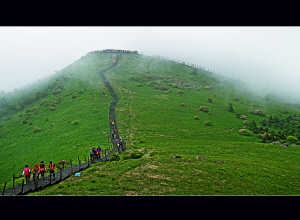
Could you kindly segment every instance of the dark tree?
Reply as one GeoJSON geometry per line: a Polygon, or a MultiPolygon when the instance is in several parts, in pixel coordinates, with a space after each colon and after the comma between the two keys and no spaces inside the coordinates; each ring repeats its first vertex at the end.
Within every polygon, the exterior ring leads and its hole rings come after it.
{"type": "Polygon", "coordinates": [[[228,111],[233,113],[234,111],[233,107],[231,103],[229,103],[228,110],[228,111]]]}

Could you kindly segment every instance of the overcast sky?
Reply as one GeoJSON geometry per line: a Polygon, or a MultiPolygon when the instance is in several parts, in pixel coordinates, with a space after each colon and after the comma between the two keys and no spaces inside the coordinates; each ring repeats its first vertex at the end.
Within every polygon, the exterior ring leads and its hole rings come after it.
{"type": "Polygon", "coordinates": [[[0,90],[8,92],[62,69],[90,51],[105,49],[114,49],[137,50],[145,55],[159,55],[182,61],[199,65],[221,74],[234,77],[249,83],[259,89],[268,88],[300,101],[298,89],[300,81],[300,27],[296,26],[287,27],[229,26],[171,26],[149,26],[95,26],[53,27],[33,26],[23,27],[17,26],[7,27],[1,26],[0,31],[0,90]]]}

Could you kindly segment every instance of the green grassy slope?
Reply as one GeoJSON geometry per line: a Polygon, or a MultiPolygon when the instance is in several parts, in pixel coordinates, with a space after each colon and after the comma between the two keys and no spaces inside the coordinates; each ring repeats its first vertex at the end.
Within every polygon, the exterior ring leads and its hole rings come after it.
{"type": "MultiPolygon", "coordinates": [[[[265,143],[261,143],[261,139],[252,130],[249,136],[240,135],[239,130],[248,127],[244,125],[244,119],[237,118],[236,114],[245,115],[247,121],[254,121],[260,126],[261,120],[268,119],[267,115],[276,115],[281,118],[285,118],[287,114],[282,114],[283,110],[293,115],[298,113],[300,109],[272,100],[267,100],[250,94],[243,83],[225,78],[217,78],[211,73],[173,62],[145,56],[135,55],[127,55],[122,57],[116,68],[110,70],[105,73],[120,98],[116,110],[118,127],[121,135],[127,142],[127,151],[121,154],[122,160],[95,164],[82,172],[82,177],[71,177],[60,183],[29,195],[190,195],[299,195],[299,147],[294,145],[287,147],[265,143]],[[133,150],[138,150],[145,155],[138,159],[129,159],[125,156],[133,150]],[[250,114],[249,110],[263,110],[264,116],[250,114]],[[209,107],[209,112],[204,112],[199,110],[200,105],[209,107]],[[234,113],[228,111],[229,102],[233,105],[234,113]],[[207,120],[211,121],[213,125],[208,126],[203,123],[207,120]],[[197,156],[206,158],[206,161],[196,159],[197,156]],[[181,158],[172,158],[173,155],[181,155],[181,158]],[[178,94],[178,90],[183,90],[182,94],[178,94]],[[238,101],[234,101],[234,97],[239,97],[238,101]],[[199,116],[199,120],[194,120],[195,116],[199,116]],[[207,101],[212,98],[212,102],[207,101]]],[[[69,117],[80,120],[80,116],[74,117],[72,112],[69,117]]]]}
{"type": "MultiPolygon", "coordinates": [[[[109,132],[107,119],[109,102],[111,97],[101,93],[105,88],[98,72],[112,63],[112,59],[102,54],[85,56],[57,73],[51,77],[47,84],[43,83],[39,86],[31,86],[35,89],[26,88],[19,99],[24,101],[24,97],[34,97],[35,92],[41,92],[46,91],[46,95],[40,99],[32,103],[27,105],[1,121],[3,134],[0,140],[1,151],[0,156],[1,165],[0,182],[11,181],[12,174],[20,175],[25,164],[32,166],[42,160],[47,163],[51,160],[56,161],[74,159],[88,155],[90,147],[99,145],[106,149],[107,145],[107,139],[109,132]],[[57,94],[52,93],[59,88],[63,88],[61,92],[57,94]],[[53,106],[56,110],[50,111],[49,106],[53,106]],[[51,89],[47,89],[49,85],[51,89]],[[79,121],[77,125],[75,121],[79,121]]],[[[11,106],[19,104],[12,103],[11,106]]]]}

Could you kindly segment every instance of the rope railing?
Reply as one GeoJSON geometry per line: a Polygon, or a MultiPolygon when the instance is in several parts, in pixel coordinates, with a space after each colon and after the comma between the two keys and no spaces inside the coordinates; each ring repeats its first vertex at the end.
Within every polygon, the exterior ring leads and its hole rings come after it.
{"type": "Polygon", "coordinates": [[[98,158],[93,158],[92,160],[84,155],[85,161],[83,164],[78,156],[78,164],[73,166],[72,160],[69,161],[70,167],[60,167],[59,171],[55,172],[55,178],[51,174],[46,176],[42,179],[33,178],[28,184],[25,184],[25,179],[22,180],[22,184],[17,185],[19,186],[14,186],[15,175],[13,175],[13,187],[6,189],[7,182],[4,183],[3,189],[0,193],[0,195],[4,196],[15,195],[24,195],[31,192],[34,192],[43,188],[51,185],[56,184],[65,179],[76,173],[89,167],[91,163],[101,162],[110,160],[110,157],[112,153],[125,150],[126,146],[126,142],[123,141],[119,135],[116,123],[115,108],[118,101],[118,97],[104,74],[104,72],[116,66],[122,54],[117,54],[116,58],[113,64],[106,68],[100,71],[99,74],[104,82],[105,85],[112,96],[112,100],[109,107],[109,112],[108,119],[109,117],[110,137],[111,141],[113,145],[108,148],[109,149],[104,149],[98,158]]]}

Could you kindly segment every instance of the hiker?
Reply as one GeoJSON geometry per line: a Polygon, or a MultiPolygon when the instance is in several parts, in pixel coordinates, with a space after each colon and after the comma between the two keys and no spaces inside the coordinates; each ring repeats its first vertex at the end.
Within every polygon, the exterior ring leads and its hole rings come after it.
{"type": "Polygon", "coordinates": [[[96,151],[94,147],[92,149],[91,147],[90,154],[90,158],[93,163],[94,160],[96,155],[96,151]]]}
{"type": "Polygon", "coordinates": [[[22,175],[25,179],[26,180],[26,184],[29,184],[30,177],[31,171],[29,167],[27,166],[29,165],[25,165],[25,168],[23,170],[22,175]]]}
{"type": "Polygon", "coordinates": [[[96,157],[99,158],[102,151],[101,147],[99,145],[96,152],[96,157]]]}
{"type": "Polygon", "coordinates": [[[52,161],[48,162],[51,164],[49,164],[50,178],[53,173],[53,178],[55,178],[55,170],[56,166],[55,165],[52,161]]]}
{"type": "Polygon", "coordinates": [[[44,163],[44,161],[41,161],[39,166],[40,168],[40,172],[42,179],[44,179],[44,175],[46,171],[46,167],[44,163]]]}
{"type": "Polygon", "coordinates": [[[32,168],[33,174],[33,180],[37,182],[38,182],[39,179],[40,169],[38,164],[34,164],[34,167],[32,168]]]}

